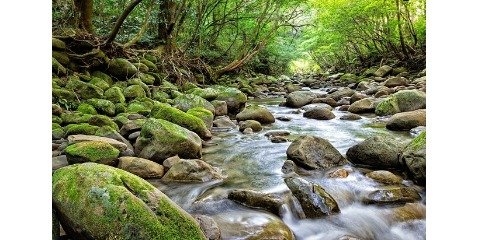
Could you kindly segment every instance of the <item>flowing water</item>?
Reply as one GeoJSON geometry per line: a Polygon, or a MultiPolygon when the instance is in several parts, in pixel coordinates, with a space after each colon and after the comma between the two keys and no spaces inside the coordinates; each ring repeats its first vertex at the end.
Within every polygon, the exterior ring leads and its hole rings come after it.
{"type": "MultiPolygon", "coordinates": [[[[177,183],[165,185],[159,181],[151,182],[189,213],[209,215],[217,222],[223,239],[246,239],[256,233],[266,224],[279,220],[277,216],[262,210],[249,208],[227,199],[228,192],[234,189],[247,189],[267,193],[284,193],[289,191],[283,179],[289,175],[282,173],[282,167],[286,158],[286,151],[291,142],[273,143],[263,134],[272,130],[287,130],[292,134],[287,137],[292,140],[296,137],[304,134],[318,136],[326,139],[344,155],[347,149],[368,137],[380,134],[390,135],[402,142],[409,142],[414,137],[406,132],[394,132],[381,128],[370,127],[377,121],[373,115],[363,115],[362,120],[350,121],[338,119],[347,112],[333,111],[337,118],[325,121],[304,118],[301,114],[294,113],[295,109],[277,106],[284,98],[278,98],[251,102],[267,107],[275,117],[281,116],[290,117],[291,121],[280,121],[264,126],[263,131],[246,135],[235,129],[228,131],[216,131],[212,140],[208,141],[212,146],[203,148],[203,160],[222,171],[223,175],[227,176],[226,180],[195,184],[183,184],[177,183]]],[[[426,219],[401,222],[391,219],[391,206],[368,205],[361,203],[361,198],[369,191],[381,185],[364,176],[364,169],[347,165],[342,167],[350,172],[348,178],[329,178],[328,174],[336,169],[318,171],[300,177],[311,182],[320,184],[337,202],[341,210],[341,213],[317,219],[302,219],[298,217],[297,202],[282,209],[281,219],[292,231],[297,239],[311,240],[316,239],[402,239],[406,240],[425,239],[426,219]]],[[[416,186],[410,181],[403,181],[404,185],[415,187],[422,196],[421,204],[425,204],[425,189],[416,186]]]]}

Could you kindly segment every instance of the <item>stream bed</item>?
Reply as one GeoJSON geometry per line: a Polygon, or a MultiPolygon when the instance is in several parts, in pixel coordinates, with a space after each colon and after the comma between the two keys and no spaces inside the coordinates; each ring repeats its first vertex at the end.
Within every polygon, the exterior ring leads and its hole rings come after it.
{"type": "MultiPolygon", "coordinates": [[[[407,240],[426,239],[426,219],[399,221],[393,220],[391,206],[384,205],[368,205],[361,202],[362,195],[380,185],[363,174],[371,170],[356,167],[349,164],[341,167],[350,173],[346,178],[332,178],[328,175],[338,168],[329,169],[298,176],[308,181],[320,184],[337,202],[341,213],[315,219],[300,219],[296,213],[295,204],[283,207],[279,216],[259,209],[249,208],[228,199],[228,192],[235,189],[244,189],[257,191],[263,193],[283,193],[289,191],[283,179],[291,175],[282,172],[282,166],[287,159],[286,151],[291,142],[273,143],[264,135],[270,130],[285,130],[291,132],[287,138],[291,141],[301,135],[313,135],[326,139],[344,156],[349,148],[369,137],[380,134],[392,136],[402,142],[409,142],[414,136],[407,132],[395,132],[382,128],[372,127],[377,120],[374,114],[362,115],[362,119],[354,121],[340,120],[341,116],[347,113],[333,109],[336,118],[329,120],[319,120],[303,118],[302,113],[295,113],[296,109],[278,106],[285,98],[274,98],[276,99],[252,100],[248,104],[257,104],[265,107],[276,117],[282,116],[290,118],[292,121],[280,121],[264,126],[262,131],[251,134],[243,134],[236,129],[226,130],[213,130],[213,138],[207,142],[209,146],[203,149],[203,160],[221,171],[227,177],[223,180],[196,184],[168,183],[167,185],[158,180],[152,180],[153,184],[189,213],[206,215],[212,217],[218,225],[223,239],[247,239],[255,235],[269,223],[284,222],[298,240],[378,239],[402,239],[407,240]]],[[[414,188],[422,195],[419,204],[425,206],[425,188],[414,185],[412,181],[404,180],[402,184],[414,188]]]]}

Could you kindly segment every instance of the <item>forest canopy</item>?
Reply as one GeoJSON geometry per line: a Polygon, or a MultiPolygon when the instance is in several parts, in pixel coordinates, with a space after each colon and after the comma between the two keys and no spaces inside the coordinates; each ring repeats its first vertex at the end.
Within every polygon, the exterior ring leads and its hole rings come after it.
{"type": "Polygon", "coordinates": [[[53,36],[76,35],[88,36],[97,40],[96,44],[101,46],[114,43],[116,47],[129,51],[151,50],[165,58],[182,59],[183,64],[190,67],[194,71],[193,65],[200,65],[209,72],[212,78],[240,71],[270,74],[316,71],[359,71],[360,67],[366,67],[388,62],[402,64],[411,69],[421,69],[425,68],[426,24],[426,0],[311,0],[307,1],[291,0],[108,0],[102,1],[84,0],[54,0],[52,6],[53,36]]]}

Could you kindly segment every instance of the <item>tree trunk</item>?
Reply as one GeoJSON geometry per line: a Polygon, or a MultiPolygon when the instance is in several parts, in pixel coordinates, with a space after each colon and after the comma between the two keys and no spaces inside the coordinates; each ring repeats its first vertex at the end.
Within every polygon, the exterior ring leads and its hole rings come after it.
{"type": "Polygon", "coordinates": [[[129,4],[122,14],[117,20],[113,29],[109,35],[107,40],[106,40],[104,44],[108,44],[114,41],[124,21],[131,12],[142,0],[134,0],[129,4]]]}
{"type": "Polygon", "coordinates": [[[172,35],[175,25],[174,13],[175,3],[171,0],[161,0],[159,7],[160,7],[158,15],[158,39],[164,47],[165,52],[170,53],[173,51],[173,46],[174,42],[173,35],[172,35]]]}
{"type": "Polygon", "coordinates": [[[409,55],[405,45],[404,39],[401,27],[401,20],[400,9],[399,0],[396,0],[396,5],[397,9],[396,13],[397,13],[397,22],[399,34],[400,41],[401,47],[402,52],[407,59],[409,59],[409,55]]]}
{"type": "Polygon", "coordinates": [[[74,0],[75,12],[76,12],[75,16],[77,25],[77,27],[86,31],[89,33],[93,34],[92,16],[93,14],[93,0],[74,0]]]}

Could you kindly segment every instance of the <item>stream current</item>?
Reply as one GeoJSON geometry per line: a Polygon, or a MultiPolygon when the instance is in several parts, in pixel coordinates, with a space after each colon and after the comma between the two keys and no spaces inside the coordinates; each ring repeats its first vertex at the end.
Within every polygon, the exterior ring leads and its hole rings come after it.
{"type": "MultiPolygon", "coordinates": [[[[266,193],[283,193],[289,190],[283,179],[291,175],[282,173],[282,166],[287,159],[286,151],[291,142],[273,143],[264,135],[270,130],[286,130],[291,133],[287,138],[292,140],[301,135],[312,135],[327,139],[344,157],[347,149],[371,136],[380,135],[389,135],[401,142],[406,143],[415,137],[407,132],[394,132],[383,128],[372,127],[377,120],[374,114],[362,115],[362,119],[354,121],[340,120],[341,116],[347,113],[334,109],[335,118],[331,120],[319,120],[303,118],[302,114],[294,113],[296,109],[278,106],[285,98],[250,100],[248,104],[257,104],[265,107],[276,117],[282,116],[290,118],[292,121],[280,121],[264,126],[262,131],[251,134],[243,134],[236,129],[227,130],[212,130],[213,138],[207,143],[212,146],[203,148],[203,160],[219,170],[227,177],[223,180],[196,184],[171,183],[165,184],[158,180],[151,182],[185,210],[192,214],[202,214],[212,217],[217,223],[221,231],[222,239],[247,239],[257,233],[267,223],[280,220],[278,216],[263,210],[246,207],[227,198],[228,192],[235,189],[246,189],[266,193]]],[[[341,213],[316,219],[302,219],[298,217],[293,206],[284,206],[280,219],[291,229],[296,239],[300,240],[379,239],[417,240],[426,238],[426,220],[394,221],[391,216],[391,206],[368,205],[361,202],[361,197],[381,185],[365,176],[364,172],[370,170],[353,166],[349,164],[341,167],[350,173],[346,178],[329,178],[328,174],[339,168],[335,168],[299,176],[305,180],[320,184],[337,202],[341,213]]],[[[414,185],[412,181],[404,180],[402,185],[411,186],[418,190],[422,198],[419,204],[426,205],[425,189],[414,185]]]]}

